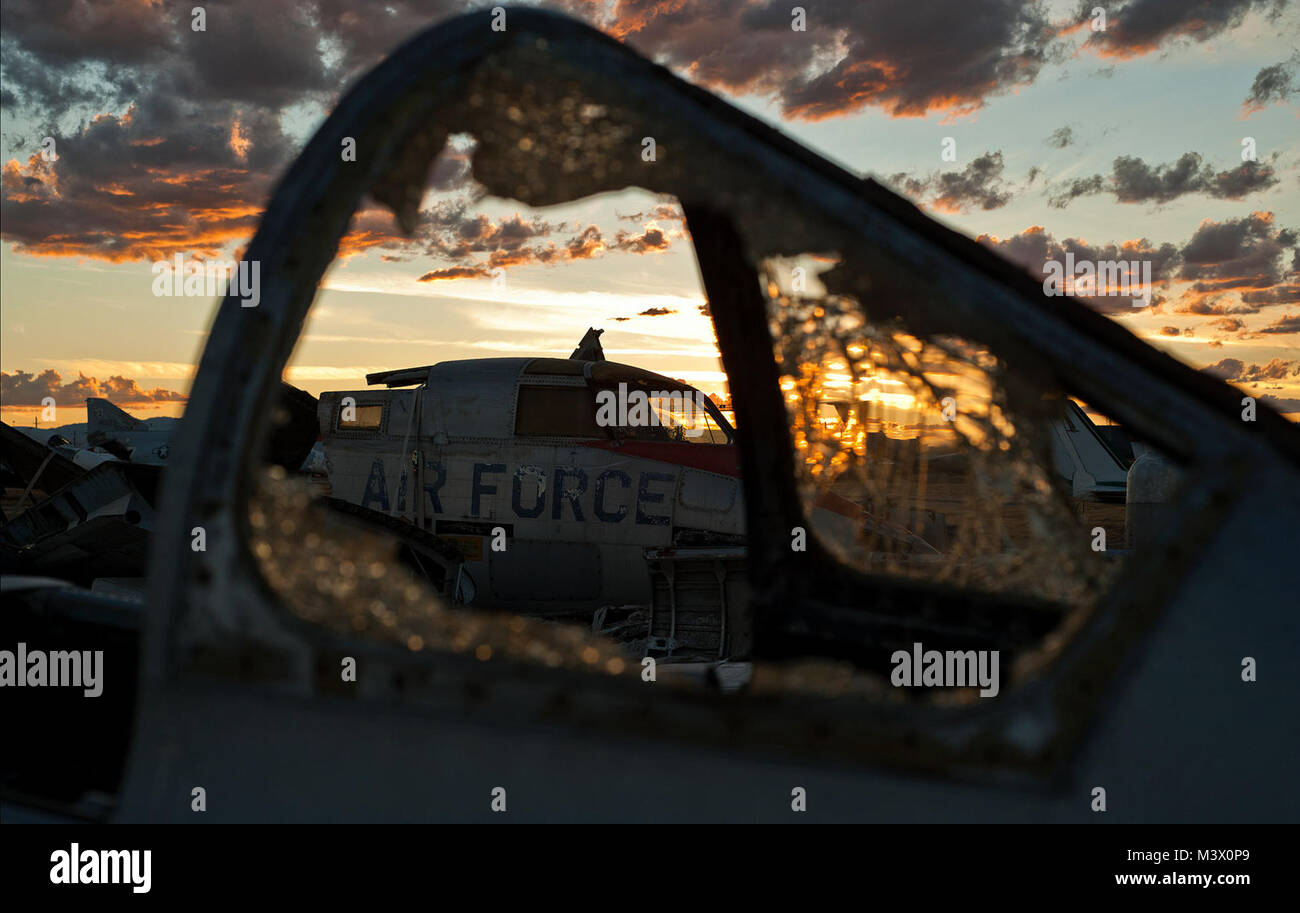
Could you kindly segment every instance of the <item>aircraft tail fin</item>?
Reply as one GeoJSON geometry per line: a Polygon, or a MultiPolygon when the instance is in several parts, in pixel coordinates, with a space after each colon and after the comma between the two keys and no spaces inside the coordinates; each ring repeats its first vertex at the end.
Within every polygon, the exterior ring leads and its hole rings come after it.
{"type": "Polygon", "coordinates": [[[1114,451],[1109,442],[1087,415],[1076,403],[1067,400],[1064,416],[1054,421],[1056,440],[1053,450],[1058,472],[1065,478],[1072,481],[1074,497],[1092,500],[1122,500],[1126,490],[1127,468],[1125,463],[1114,451]]]}
{"type": "Polygon", "coordinates": [[[141,431],[148,430],[149,426],[143,421],[134,417],[104,398],[86,398],[88,433],[115,431],[141,431]]]}

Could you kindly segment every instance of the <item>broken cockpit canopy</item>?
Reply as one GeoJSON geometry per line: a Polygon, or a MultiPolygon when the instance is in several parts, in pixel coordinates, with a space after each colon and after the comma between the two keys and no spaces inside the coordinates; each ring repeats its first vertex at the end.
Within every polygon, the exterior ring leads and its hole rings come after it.
{"type": "MultiPolygon", "coordinates": [[[[791,409],[787,434],[768,444],[795,448],[795,473],[810,528],[838,559],[867,572],[900,574],[920,582],[957,584],[987,591],[1009,590],[1045,601],[1006,648],[1010,656],[1033,645],[1070,610],[1090,607],[1111,568],[1088,549],[1088,540],[1028,446],[1028,433],[1014,438],[1001,381],[993,376],[1000,363],[985,350],[938,340],[929,349],[947,354],[948,370],[964,374],[958,437],[981,462],[978,468],[944,479],[944,465],[925,478],[930,449],[921,450],[922,473],[880,470],[902,465],[903,451],[880,450],[862,420],[833,432],[839,450],[833,455],[813,431],[827,430],[823,419],[804,426],[805,410],[791,409]],[[962,492],[964,525],[950,532],[943,512],[927,524],[927,481],[930,496],[943,485],[962,492]],[[1011,541],[1003,529],[1003,503],[1018,485],[1014,508],[1026,539],[1011,541]],[[857,491],[829,477],[852,466],[864,471],[857,491]]],[[[391,447],[425,463],[433,483],[400,460],[366,483],[385,486],[382,503],[418,529],[405,532],[399,523],[387,523],[383,531],[399,535],[398,566],[389,570],[376,552],[363,561],[346,556],[358,546],[345,535],[328,541],[319,530],[338,524],[311,508],[301,494],[271,477],[252,513],[256,553],[270,582],[299,615],[353,634],[381,635],[400,644],[512,658],[527,658],[526,643],[546,644],[550,630],[525,621],[528,636],[494,637],[484,620],[441,605],[419,586],[428,585],[447,603],[456,601],[455,586],[466,575],[455,554],[481,556],[490,547],[484,535],[494,526],[464,519],[422,516],[404,492],[439,491],[445,480],[445,463],[427,460],[428,443],[418,439],[438,399],[454,396],[445,385],[452,363],[372,373],[367,381],[390,388],[417,387],[380,405],[361,402],[345,433],[353,436],[366,416],[373,431],[387,430],[391,447]],[[312,530],[305,541],[313,553],[300,555],[289,548],[303,528],[312,530]],[[382,565],[389,582],[371,576],[382,565]],[[426,404],[425,384],[435,389],[426,404]]],[[[521,438],[548,436],[561,426],[578,435],[590,424],[590,438],[728,443],[733,431],[711,401],[703,405],[711,420],[702,430],[679,425],[669,411],[655,429],[605,432],[597,430],[591,394],[639,391],[653,397],[681,386],[660,374],[608,360],[590,330],[574,354],[586,347],[600,359],[537,357],[523,364],[522,377],[566,379],[547,383],[589,383],[590,387],[522,385],[518,389],[513,431],[521,438]],[[579,422],[571,417],[573,399],[586,406],[579,422]]],[[[887,337],[870,328],[868,314],[854,297],[822,295],[790,298],[778,289],[778,258],[770,255],[747,280],[765,291],[776,360],[784,372],[782,383],[826,404],[844,364],[826,362],[827,372],[807,370],[832,347],[865,366],[883,353],[887,337]]],[[[911,380],[917,412],[931,412],[938,398],[923,399],[935,365],[896,342],[890,367],[911,380]]],[[[614,116],[610,107],[579,105],[565,95],[550,114],[596,136],[632,134],[601,122],[614,116]]],[[[548,142],[570,145],[565,139],[527,137],[503,146],[511,174],[530,174],[548,142]]],[[[475,174],[501,166],[486,156],[491,145],[471,132],[466,148],[475,174]]],[[[547,468],[522,479],[516,499],[544,504],[547,468]]],[[[722,619],[714,621],[721,644],[707,655],[750,658],[751,643],[734,653],[736,625],[729,642],[722,619]]],[[[633,673],[633,666],[605,654],[606,645],[592,641],[599,669],[633,673]]],[[[856,657],[876,675],[889,672],[884,647],[873,646],[869,659],[856,657]]],[[[485,595],[501,571],[474,570],[477,593],[485,595]]],[[[583,651],[551,650],[543,653],[562,665],[583,651]]],[[[513,465],[499,454],[479,469],[513,465]]],[[[566,587],[539,574],[537,587],[566,587]]],[[[662,543],[671,547],[699,541],[683,537],[662,543]]],[[[744,542],[743,530],[725,541],[729,547],[744,542]]],[[[944,617],[944,624],[963,630],[959,617],[944,617]]],[[[552,222],[570,215],[563,210],[544,214],[552,222]]],[[[627,179],[649,179],[655,172],[628,173],[627,179]]],[[[553,535],[567,550],[572,533],[553,535]]],[[[568,266],[550,265],[547,275],[559,276],[568,266]]],[[[895,333],[906,333],[906,320],[896,320],[895,333]]],[[[664,640],[680,640],[673,623],[664,640]]],[[[354,502],[349,521],[364,518],[354,502]]],[[[693,155],[689,148],[673,146],[664,150],[693,155]]],[[[618,569],[618,573],[645,573],[639,567],[618,569]]],[[[914,337],[909,345],[919,352],[923,343],[914,337]]],[[[862,419],[858,402],[850,417],[862,419]]],[[[509,202],[487,198],[477,205],[509,202]]],[[[557,277],[557,289],[573,284],[557,277]]],[[[985,632],[978,642],[993,643],[985,632]]],[[[371,504],[368,490],[359,500],[371,504]]]]}
{"type": "MultiPolygon", "coordinates": [[[[1064,623],[1060,602],[930,583],[927,579],[869,576],[816,549],[792,553],[790,531],[806,524],[780,378],[802,360],[818,360],[815,347],[773,359],[773,332],[757,266],[769,258],[828,252],[843,264],[823,280],[836,308],[862,307],[873,325],[891,324],[888,343],[876,340],[887,360],[892,350],[912,374],[925,375],[925,361],[908,340],[949,349],[979,367],[987,352],[998,363],[997,391],[977,416],[1009,441],[1061,414],[1064,393],[1082,396],[1190,466],[1234,455],[1260,459],[1263,447],[1296,453],[1291,433],[1269,424],[1267,445],[1247,439],[1230,421],[1230,391],[1167,362],[1120,328],[1069,300],[1044,303],[1039,285],[986,250],[936,225],[888,191],[850,176],[702,91],[690,87],[581,25],[545,14],[517,12],[509,33],[490,33],[482,16],[458,20],[400,50],[346,97],[285,180],[247,254],[264,260],[263,304],[256,327],[228,300],[218,316],[190,406],[212,411],[243,371],[263,379],[283,367],[319,280],[364,192],[369,191],[413,228],[430,162],[453,130],[477,139],[472,173],[491,193],[540,207],[636,185],[683,201],[736,403],[746,514],[754,657],[830,656],[878,669],[882,653],[922,632],[964,646],[1028,650],[1064,623]],[[344,136],[365,136],[366,160],[340,164],[336,150],[344,136]],[[652,162],[640,155],[648,137],[658,151],[652,162]]],[[[172,651],[208,638],[220,628],[276,630],[275,609],[228,554],[187,554],[170,540],[157,554],[159,604],[174,607],[172,651]]],[[[196,463],[169,481],[177,495],[172,532],[204,519],[238,537],[236,513],[247,507],[231,465],[251,472],[248,444],[262,415],[248,403],[234,415],[234,433],[191,421],[196,463]]],[[[1125,599],[1137,607],[1161,605],[1172,594],[1181,562],[1194,561],[1194,548],[1154,555],[1125,599]]],[[[1100,631],[1117,651],[1128,648],[1150,618],[1149,609],[1130,614],[1122,631],[1100,631]]],[[[583,666],[611,672],[599,645],[568,644],[583,666]]],[[[1056,638],[1045,654],[1055,660],[1065,639],[1056,638]]],[[[1006,756],[1033,751],[1021,744],[1006,756]]]]}
{"type": "Polygon", "coordinates": [[[1070,436],[1096,435],[1095,423],[1060,390],[1027,390],[1026,378],[984,346],[950,334],[916,334],[888,300],[829,293],[820,277],[845,268],[834,255],[766,258],[760,266],[780,384],[789,415],[796,476],[805,512],[824,503],[861,505],[875,520],[853,537],[827,523],[813,528],[839,559],[865,572],[897,575],[991,592],[1019,593],[1075,608],[1091,606],[1113,581],[1121,563],[1114,556],[1130,548],[1123,489],[1128,466],[1099,439],[1083,454],[1070,436]],[[891,531],[908,528],[932,547],[919,553],[891,531]]]}

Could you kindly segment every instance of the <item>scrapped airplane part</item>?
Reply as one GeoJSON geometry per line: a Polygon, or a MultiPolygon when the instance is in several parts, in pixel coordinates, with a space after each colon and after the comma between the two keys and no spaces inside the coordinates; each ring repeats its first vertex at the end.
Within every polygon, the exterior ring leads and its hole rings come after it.
{"type": "Polygon", "coordinates": [[[150,427],[147,423],[130,415],[107,399],[92,397],[85,400],[87,412],[87,434],[104,433],[115,431],[149,431],[150,427]]]}
{"type": "Polygon", "coordinates": [[[653,590],[646,626],[646,655],[702,660],[722,660],[732,656],[746,657],[752,652],[752,629],[749,608],[750,596],[745,571],[745,550],[737,547],[648,549],[645,556],[651,571],[653,590]]]}
{"type": "Polygon", "coordinates": [[[337,498],[327,497],[321,501],[335,512],[373,530],[381,530],[397,538],[401,544],[397,559],[407,566],[435,592],[450,600],[454,597],[454,585],[461,578],[464,566],[460,552],[442,539],[385,514],[337,498]]]}
{"type": "MultiPolygon", "coordinates": [[[[87,418],[86,440],[90,447],[82,449],[63,447],[58,448],[81,467],[89,469],[111,458],[137,464],[166,465],[171,452],[172,427],[158,427],[135,417],[105,398],[86,398],[87,418]]],[[[267,461],[293,471],[298,470],[307,458],[316,440],[316,400],[313,395],[282,381],[278,389],[267,448],[267,461]]]]}
{"type": "Polygon", "coordinates": [[[600,336],[604,333],[603,329],[589,328],[584,336],[569,358],[591,361],[603,361],[605,357],[600,341],[600,336]]]}
{"type": "Polygon", "coordinates": [[[154,512],[152,505],[157,479],[148,467],[133,467],[114,460],[91,469],[0,527],[0,559],[8,572],[20,567],[23,573],[49,574],[87,586],[96,576],[144,576],[149,534],[153,528],[154,512]]]}
{"type": "Polygon", "coordinates": [[[143,605],[148,581],[143,577],[98,577],[91,582],[90,590],[93,594],[125,602],[143,605]]]}
{"type": "Polygon", "coordinates": [[[652,602],[646,605],[603,606],[593,614],[592,632],[612,638],[636,657],[654,656],[660,662],[718,663],[733,655],[748,655],[752,644],[748,606],[749,594],[745,579],[745,549],[737,547],[647,549],[644,556],[651,575],[652,602]]]}
{"type": "Polygon", "coordinates": [[[9,594],[51,587],[68,587],[73,585],[67,581],[54,578],[14,575],[0,576],[0,593],[9,594]]]}
{"type": "MultiPolygon", "coordinates": [[[[60,451],[37,442],[19,430],[0,422],[0,460],[27,490],[25,498],[30,497],[32,491],[54,491],[81,476],[84,470],[60,451]]],[[[20,511],[25,504],[19,504],[14,508],[20,511]]]]}
{"type": "MultiPolygon", "coordinates": [[[[199,781],[226,797],[209,818],[471,818],[483,803],[458,786],[489,770],[503,781],[536,784],[525,817],[646,817],[645,791],[625,784],[655,783],[655,818],[752,816],[752,798],[788,765],[833,759],[836,806],[881,820],[1088,819],[1085,785],[1104,780],[1112,793],[1139,798],[1108,811],[1112,820],[1272,820],[1300,814],[1291,781],[1300,732],[1281,726],[1300,698],[1289,655],[1300,576],[1290,528],[1300,508],[1300,432],[1262,406],[1254,423],[1240,421],[1238,390],[1179,364],[1076,300],[1044,297],[1040,282],[876,184],[848,173],[594,30],[556,15],[518,8],[507,31],[493,32],[486,10],[417,35],[347,93],[279,185],[244,256],[262,263],[262,304],[249,310],[231,296],[220,307],[192,389],[154,538],[142,691],[119,820],[183,820],[189,808],[174,798],[199,781]],[[405,231],[413,230],[430,163],[454,131],[475,136],[474,175],[491,193],[537,207],[637,185],[682,201],[734,400],[753,639],[751,686],[733,695],[647,685],[615,645],[572,626],[447,608],[397,571],[393,543],[325,523],[308,527],[322,541],[308,554],[297,522],[312,500],[262,484],[258,463],[277,384],[326,268],[365,193],[392,207],[405,231]],[[1077,544],[1065,532],[1040,526],[1060,569],[1083,583],[1079,603],[851,567],[809,535],[806,551],[791,548],[791,533],[810,524],[781,375],[798,366],[775,347],[760,259],[834,250],[842,263],[826,287],[871,328],[894,328],[880,352],[925,381],[924,365],[905,337],[943,348],[947,336],[976,342],[990,353],[988,397],[962,432],[992,469],[1017,468],[1063,501],[1031,516],[1062,519],[1075,507],[1048,479],[1046,390],[1080,397],[1178,461],[1186,474],[1170,522],[1112,576],[1075,572],[1077,544]],[[961,649],[1024,647],[996,698],[966,702],[911,697],[878,675],[883,643],[946,636],[961,649]],[[318,674],[344,651],[367,670],[366,684],[339,701],[337,677],[318,674]],[[1267,690],[1231,682],[1243,654],[1284,676],[1267,690]],[[337,150],[344,136],[365,136],[357,162],[341,163],[337,150]],[[646,135],[668,152],[649,164],[636,153],[646,135]],[[1022,433],[1029,442],[1007,464],[995,451],[1022,433]],[[193,525],[208,530],[207,551],[188,548],[193,525]]],[[[452,401],[437,411],[452,421],[512,428],[509,406],[479,402],[479,418],[452,401]]],[[[569,510],[576,480],[547,479],[569,510]]],[[[1000,555],[1001,535],[971,543],[977,555],[1000,555]]],[[[379,402],[368,422],[409,407],[396,398],[379,402]]],[[[479,469],[481,487],[515,477],[479,469]]],[[[988,512],[967,527],[998,528],[988,512]]]]}
{"type": "Polygon", "coordinates": [[[139,464],[161,465],[165,463],[170,451],[171,430],[156,430],[146,422],[132,416],[105,398],[87,398],[87,442],[95,449],[104,451],[119,459],[139,464]]]}
{"type": "Polygon", "coordinates": [[[1160,530],[1167,525],[1176,506],[1178,494],[1184,480],[1179,468],[1153,448],[1136,441],[1132,446],[1136,457],[1127,473],[1126,498],[1128,541],[1131,546],[1143,546],[1159,535],[1160,530]]]}
{"type": "Polygon", "coordinates": [[[281,381],[272,420],[272,428],[267,447],[266,461],[292,472],[298,471],[309,458],[317,441],[317,400],[312,394],[281,381]]]}
{"type": "MultiPolygon", "coordinates": [[[[21,430],[0,424],[0,459],[26,486],[16,499],[5,498],[6,523],[0,524],[0,567],[7,573],[57,573],[84,585],[96,577],[126,578],[144,574],[159,474],[169,454],[171,430],[156,430],[104,399],[88,398],[88,438],[95,446],[75,449],[60,435],[48,435],[44,447],[21,430]]],[[[326,472],[323,450],[317,447],[316,398],[282,382],[267,448],[268,462],[294,470],[326,472]],[[320,454],[316,463],[309,461],[312,453],[320,454]]],[[[426,554],[424,578],[439,587],[444,571],[426,554]]],[[[417,563],[422,543],[412,542],[402,556],[417,563]]]]}
{"type": "Polygon", "coordinates": [[[1067,482],[1074,498],[1110,502],[1122,502],[1125,497],[1128,468],[1114,451],[1082,408],[1071,401],[1065,404],[1065,414],[1052,422],[1053,440],[1053,452],[1057,473],[1067,482]]]}
{"type": "MultiPolygon", "coordinates": [[[[103,452],[92,449],[79,449],[72,453],[72,462],[80,468],[88,471],[106,462],[130,461],[130,451],[119,450],[120,456],[110,452],[103,452]]],[[[104,442],[110,448],[117,442],[104,442]]]]}

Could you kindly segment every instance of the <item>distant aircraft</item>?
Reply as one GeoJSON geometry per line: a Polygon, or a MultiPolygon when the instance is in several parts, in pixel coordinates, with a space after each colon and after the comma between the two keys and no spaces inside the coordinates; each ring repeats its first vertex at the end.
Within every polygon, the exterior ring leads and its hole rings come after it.
{"type": "MultiPolygon", "coordinates": [[[[20,427],[16,429],[32,439],[55,450],[87,471],[100,463],[115,460],[142,465],[165,466],[171,453],[171,437],[180,419],[157,418],[150,421],[140,420],[105,398],[86,398],[87,420],[82,436],[80,425],[49,429],[20,427]]],[[[267,459],[292,470],[311,471],[319,460],[319,447],[314,448],[317,403],[314,396],[283,382],[280,386],[276,423],[267,445],[267,459]]]]}
{"type": "Polygon", "coordinates": [[[170,449],[171,429],[157,431],[144,421],[136,418],[104,398],[87,398],[87,441],[91,447],[105,451],[122,459],[137,463],[161,465],[166,462],[170,449]]]}
{"type": "MultiPolygon", "coordinates": [[[[659,645],[668,652],[687,641],[683,581],[691,573],[703,579],[689,594],[694,609],[716,617],[727,599],[727,568],[738,570],[743,561],[745,514],[733,429],[715,403],[690,385],[646,370],[605,360],[597,330],[589,330],[572,357],[494,358],[453,361],[368,375],[368,383],[390,389],[325,392],[320,399],[319,422],[332,496],[368,510],[404,520],[457,546],[473,584],[473,606],[545,615],[590,615],[600,607],[643,606],[673,614],[659,645]],[[601,404],[634,400],[641,393],[648,421],[601,422],[601,404]]],[[[897,524],[881,522],[844,497],[828,493],[817,504],[811,521],[821,536],[854,543],[865,528],[898,542],[901,551],[934,554],[932,546],[897,524]]]]}
{"type": "MultiPolygon", "coordinates": [[[[0,422],[0,482],[21,491],[6,507],[8,522],[0,518],[0,566],[90,584],[98,578],[142,580],[158,483],[171,452],[170,438],[178,420],[166,418],[143,422],[103,398],[87,398],[87,425],[68,425],[53,429],[13,428],[0,422]]],[[[274,426],[264,451],[268,461],[291,471],[318,471],[319,443],[315,447],[317,402],[314,396],[282,383],[274,426]]]]}
{"type": "Polygon", "coordinates": [[[133,417],[105,398],[86,398],[87,423],[46,429],[21,427],[15,429],[41,444],[53,449],[87,471],[102,463],[115,460],[150,465],[165,465],[170,449],[170,438],[177,419],[169,419],[163,428],[133,417]]]}
{"type": "Polygon", "coordinates": [[[1053,459],[1056,471],[1067,484],[1074,498],[1084,500],[1123,503],[1126,497],[1128,465],[1117,454],[1111,443],[1080,406],[1071,400],[1066,400],[1064,416],[1051,422],[1053,459]]]}

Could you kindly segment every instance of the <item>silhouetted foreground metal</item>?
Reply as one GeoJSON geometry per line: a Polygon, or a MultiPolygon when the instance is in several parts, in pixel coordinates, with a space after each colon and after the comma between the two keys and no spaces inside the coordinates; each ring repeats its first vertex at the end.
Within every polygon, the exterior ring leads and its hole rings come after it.
{"type": "Polygon", "coordinates": [[[120,818],[188,820],[191,787],[208,789],[208,820],[480,819],[488,816],[488,788],[506,784],[521,819],[784,819],[791,785],[814,784],[825,816],[877,820],[1086,820],[1091,787],[1110,790],[1112,820],[1259,820],[1297,817],[1290,760],[1297,755],[1294,598],[1300,579],[1290,538],[1300,502],[1300,433],[1270,411],[1244,424],[1233,388],[1176,363],[1078,302],[1044,298],[1039,283],[974,242],[945,229],[876,184],[860,180],[590,28],[554,14],[510,9],[507,32],[492,32],[489,13],[471,14],[428,30],[394,53],[347,94],[280,183],[245,257],[262,262],[261,306],[221,305],[192,391],[155,534],[141,703],[120,818]],[[960,707],[783,692],[727,697],[595,673],[399,647],[306,624],[286,611],[249,554],[248,508],[275,389],[323,274],[364,192],[388,204],[410,231],[430,164],[452,131],[476,136],[475,175],[491,192],[542,206],[633,185],[677,196],[686,210],[735,396],[747,505],[757,653],[858,656],[883,640],[907,640],[909,617],[934,625],[958,612],[986,629],[989,643],[1037,640],[1034,604],[853,573],[817,548],[794,554],[788,536],[800,517],[786,425],[753,265],[767,254],[835,249],[845,263],[829,280],[838,292],[889,301],[912,331],[977,339],[1022,375],[1018,404],[1029,414],[1044,387],[1078,394],[1184,462],[1189,479],[1175,525],[1127,568],[1108,597],[1030,655],[998,699],[960,707]],[[339,693],[338,657],[353,656],[364,671],[355,689],[339,693]],[[1242,656],[1259,660],[1260,682],[1239,681],[1242,656]],[[851,770],[806,767],[820,757],[858,762],[851,770]],[[660,162],[641,161],[640,139],[656,138],[660,162]],[[344,138],[357,139],[357,162],[340,161],[344,138]],[[191,551],[191,529],[206,529],[207,551],[191,551]],[[922,771],[965,783],[905,777],[922,771]]]}

